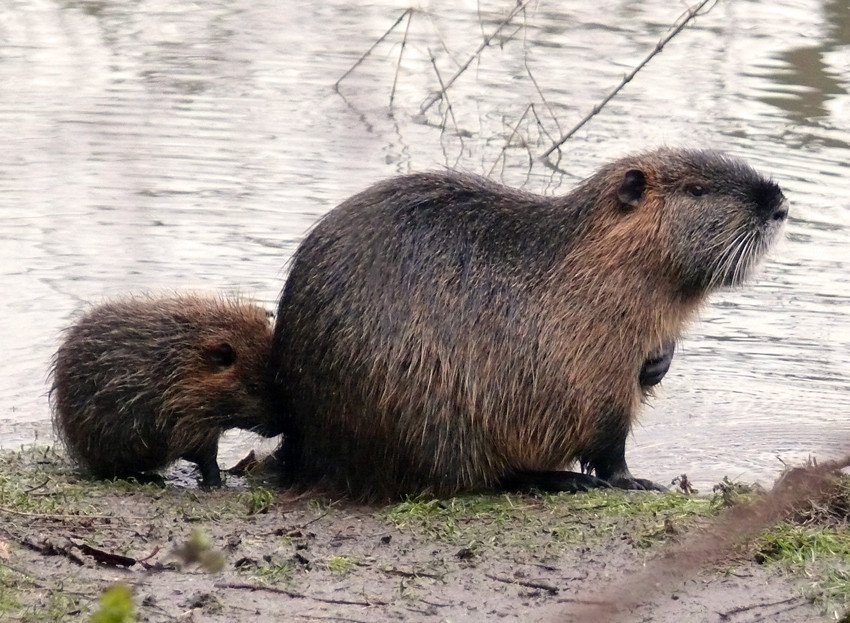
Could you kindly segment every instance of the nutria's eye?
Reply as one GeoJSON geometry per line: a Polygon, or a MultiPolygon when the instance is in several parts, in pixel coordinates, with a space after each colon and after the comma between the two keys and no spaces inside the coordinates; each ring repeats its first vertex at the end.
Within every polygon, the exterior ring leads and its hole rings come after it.
{"type": "Polygon", "coordinates": [[[226,343],[221,343],[209,349],[206,354],[207,361],[212,367],[223,369],[232,366],[236,360],[236,352],[230,344],[226,343]]]}
{"type": "Polygon", "coordinates": [[[693,183],[687,185],[685,189],[689,194],[695,197],[699,197],[704,195],[708,193],[708,188],[705,186],[697,183],[693,183]]]}

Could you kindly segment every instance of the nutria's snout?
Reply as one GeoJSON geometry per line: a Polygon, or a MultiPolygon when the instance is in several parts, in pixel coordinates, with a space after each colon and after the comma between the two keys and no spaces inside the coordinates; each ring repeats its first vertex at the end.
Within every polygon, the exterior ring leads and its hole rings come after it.
{"type": "Polygon", "coordinates": [[[767,180],[757,185],[753,190],[753,199],[757,207],[757,211],[768,221],[780,223],[784,222],[788,214],[788,203],[778,184],[772,181],[767,180]]]}

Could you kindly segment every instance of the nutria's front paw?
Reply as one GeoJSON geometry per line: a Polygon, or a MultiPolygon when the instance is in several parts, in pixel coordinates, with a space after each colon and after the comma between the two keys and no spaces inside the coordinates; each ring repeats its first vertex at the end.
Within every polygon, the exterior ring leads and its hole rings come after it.
{"type": "Polygon", "coordinates": [[[202,489],[208,490],[214,488],[220,488],[224,485],[221,477],[221,473],[216,463],[215,468],[201,469],[201,477],[199,485],[202,489]]]}
{"type": "Polygon", "coordinates": [[[618,478],[609,479],[608,482],[611,486],[618,488],[632,490],[637,490],[658,491],[663,492],[669,490],[664,486],[647,479],[630,477],[616,477],[618,478]]]}
{"type": "Polygon", "coordinates": [[[660,383],[669,370],[675,350],[676,345],[674,340],[670,340],[650,355],[644,363],[639,375],[639,383],[643,389],[647,389],[660,383]]]}
{"type": "Polygon", "coordinates": [[[575,493],[600,488],[611,488],[611,484],[603,479],[584,473],[557,470],[555,471],[525,472],[519,472],[501,482],[501,488],[523,491],[548,492],[568,492],[575,493]]]}

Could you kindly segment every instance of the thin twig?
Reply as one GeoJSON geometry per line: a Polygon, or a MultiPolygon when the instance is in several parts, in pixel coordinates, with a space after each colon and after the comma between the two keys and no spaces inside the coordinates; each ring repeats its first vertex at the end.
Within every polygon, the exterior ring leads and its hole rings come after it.
{"type": "Polygon", "coordinates": [[[409,29],[412,20],[413,10],[411,9],[407,9],[408,19],[403,38],[401,44],[401,48],[399,54],[398,61],[391,91],[390,98],[390,107],[392,107],[397,81],[401,66],[402,58],[406,46],[409,29]]]}
{"type": "Polygon", "coordinates": [[[403,19],[407,15],[413,12],[414,8],[409,8],[404,11],[387,31],[377,40],[371,46],[334,84],[334,89],[338,91],[340,82],[350,74],[369,56],[376,46],[382,42],[396,27],[403,19]]]}
{"type": "Polygon", "coordinates": [[[286,595],[292,598],[303,599],[309,599],[326,603],[341,605],[350,605],[370,607],[377,605],[388,605],[388,602],[376,600],[374,601],[363,601],[327,598],[302,593],[278,587],[259,584],[230,582],[220,582],[213,584],[217,588],[248,590],[257,591],[267,591],[286,595]]]}
{"type": "Polygon", "coordinates": [[[513,129],[487,174],[488,178],[492,174],[500,160],[505,156],[507,150],[510,146],[512,139],[516,135],[520,125],[527,115],[529,111],[533,109],[533,103],[529,103],[526,107],[521,116],[513,128],[513,129]]]}
{"type": "Polygon", "coordinates": [[[522,0],[514,9],[499,25],[493,33],[485,37],[482,42],[476,50],[450,79],[446,83],[444,87],[441,83],[441,91],[433,95],[426,100],[420,108],[420,114],[424,114],[435,103],[444,97],[447,89],[451,87],[456,80],[470,65],[500,32],[520,11],[524,10],[531,0],[522,0]]]}
{"type": "MultiPolygon", "coordinates": [[[[561,131],[560,125],[554,112],[551,106],[545,97],[530,68],[527,61],[527,57],[524,58],[524,63],[527,73],[533,84],[544,105],[549,112],[553,120],[559,131],[561,131]]],[[[551,136],[542,124],[540,124],[541,130],[552,140],[551,136]]]]}
{"type": "Polygon", "coordinates": [[[455,55],[449,47],[444,37],[435,20],[432,12],[430,11],[420,9],[428,18],[434,33],[440,43],[441,47],[449,59],[456,67],[460,67],[461,63],[455,58],[455,55]]]}
{"type": "Polygon", "coordinates": [[[511,584],[516,584],[524,587],[547,591],[552,595],[557,595],[561,590],[557,587],[542,583],[509,578],[505,578],[491,574],[485,573],[484,575],[489,578],[501,582],[511,584]]]}
{"type": "Polygon", "coordinates": [[[445,577],[445,573],[441,574],[431,573],[425,572],[407,571],[399,569],[392,567],[394,568],[388,568],[378,569],[382,572],[389,575],[396,575],[409,578],[419,578],[421,577],[440,580],[445,577]]]}
{"type": "Polygon", "coordinates": [[[337,615],[323,616],[300,613],[297,613],[289,615],[300,619],[312,620],[341,622],[354,623],[368,623],[361,619],[345,618],[337,615]]]}
{"type": "MultiPolygon", "coordinates": [[[[445,87],[434,56],[429,47],[428,49],[429,57],[442,90],[445,94],[445,99],[447,107],[447,114],[451,116],[455,128],[455,132],[459,139],[461,144],[461,152],[456,160],[455,164],[456,166],[463,151],[464,145],[463,138],[456,120],[452,106],[447,93],[445,93],[445,87]]],[[[448,153],[444,150],[444,155],[448,165],[448,153]]],[[[445,129],[445,123],[443,123],[443,132],[445,129]]],[[[442,131],[441,133],[441,140],[442,138],[442,131]]]]}
{"type": "Polygon", "coordinates": [[[724,621],[729,619],[731,616],[755,609],[772,607],[775,606],[788,604],[799,599],[798,597],[791,597],[789,598],[772,602],[755,604],[747,606],[740,606],[724,612],[717,612],[720,619],[724,621]]]}
{"type": "Polygon", "coordinates": [[[24,490],[24,493],[30,493],[45,486],[50,482],[50,478],[47,478],[45,481],[40,484],[30,488],[24,490]]]}
{"type": "Polygon", "coordinates": [[[60,520],[88,520],[92,519],[103,520],[115,520],[119,519],[128,520],[149,520],[149,517],[130,517],[118,515],[100,515],[94,514],[84,515],[62,514],[52,514],[25,512],[10,508],[0,506],[0,512],[4,512],[26,517],[60,520]]]}
{"type": "Polygon", "coordinates": [[[610,100],[617,95],[622,88],[635,77],[638,72],[655,56],[662,51],[665,45],[671,40],[692,20],[696,17],[705,6],[718,0],[702,0],[695,8],[689,7],[678,19],[673,30],[659,41],[651,52],[630,72],[623,78],[619,84],[580,121],[573,128],[563,135],[547,150],[542,154],[541,159],[546,160],[551,153],[557,149],[572,136],[592,118],[601,111],[610,100]]]}

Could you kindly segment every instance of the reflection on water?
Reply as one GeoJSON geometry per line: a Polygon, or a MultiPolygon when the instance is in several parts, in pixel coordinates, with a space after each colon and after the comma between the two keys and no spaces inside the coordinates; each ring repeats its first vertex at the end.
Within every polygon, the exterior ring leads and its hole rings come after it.
{"type": "MultiPolygon", "coordinates": [[[[847,404],[850,363],[850,274],[846,250],[850,213],[847,196],[850,65],[850,11],[844,2],[720,3],[687,28],[596,117],[564,146],[558,175],[535,159],[554,139],[584,116],[663,36],[682,8],[658,1],[599,7],[586,3],[535,2],[503,27],[514,2],[433,3],[398,25],[333,92],[333,84],[409,6],[392,0],[363,6],[347,2],[288,3],[285,12],[273,0],[140,0],[11,0],[0,5],[0,274],[4,359],[0,366],[0,445],[6,447],[51,438],[44,378],[60,332],[88,302],[138,290],[208,289],[243,292],[273,308],[291,253],[309,226],[336,203],[378,179],[401,172],[447,166],[484,173],[539,192],[561,193],[602,163],[628,151],[663,143],[722,147],[746,158],[779,180],[793,204],[787,239],[755,286],[717,296],[682,344],[670,374],[637,426],[629,456],[635,472],[660,480],[685,471],[698,483],[729,476],[768,478],[786,461],[838,453],[850,438],[847,404]],[[420,115],[421,104],[473,56],[484,36],[499,32],[455,81],[446,98],[420,115]]],[[[229,434],[223,446],[224,463],[235,460],[253,441],[229,434]]]]}
{"type": "Polygon", "coordinates": [[[799,47],[788,48],[775,55],[767,78],[774,83],[760,99],[781,108],[795,123],[817,125],[821,118],[828,118],[830,113],[829,103],[847,94],[847,74],[850,69],[850,8],[844,0],[831,1],[823,4],[823,35],[799,47]]]}

